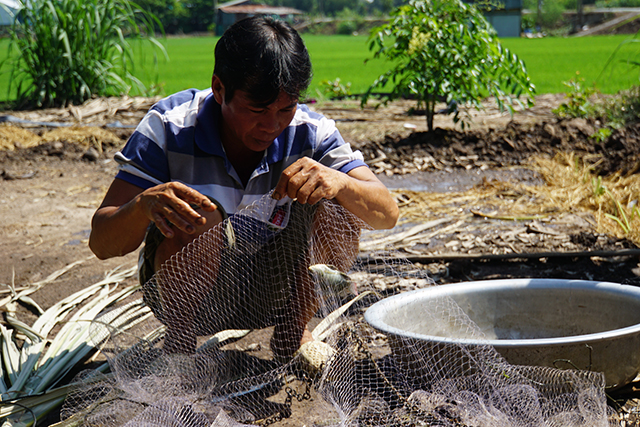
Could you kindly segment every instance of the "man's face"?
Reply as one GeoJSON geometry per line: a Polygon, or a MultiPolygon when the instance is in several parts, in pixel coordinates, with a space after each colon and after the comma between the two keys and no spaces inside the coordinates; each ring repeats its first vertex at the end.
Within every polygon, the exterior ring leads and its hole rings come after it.
{"type": "Polygon", "coordinates": [[[215,79],[213,89],[217,101],[221,104],[222,124],[221,134],[226,150],[247,149],[253,152],[262,152],[270,146],[278,135],[289,125],[293,118],[296,110],[297,100],[282,91],[275,101],[270,104],[261,104],[251,100],[247,92],[240,90],[236,90],[231,100],[227,102],[224,97],[224,88],[216,88],[215,79]]]}

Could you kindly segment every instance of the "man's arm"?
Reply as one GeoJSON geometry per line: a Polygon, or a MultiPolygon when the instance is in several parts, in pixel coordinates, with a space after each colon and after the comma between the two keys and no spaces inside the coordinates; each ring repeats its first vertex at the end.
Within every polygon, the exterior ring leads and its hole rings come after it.
{"type": "Polygon", "coordinates": [[[167,238],[174,238],[175,232],[172,226],[188,234],[193,234],[198,226],[202,226],[206,221],[203,216],[190,207],[191,203],[200,206],[203,210],[211,212],[216,210],[216,206],[206,197],[185,185],[177,182],[172,182],[152,187],[146,190],[120,179],[116,178],[111,185],[101,205],[92,218],[92,228],[89,240],[89,246],[96,256],[101,259],[124,255],[135,250],[142,243],[148,226],[152,220],[167,238]]]}
{"type": "Polygon", "coordinates": [[[398,207],[388,190],[369,169],[365,166],[355,168],[346,174],[327,167],[309,158],[301,158],[291,165],[283,172],[279,181],[274,190],[274,197],[280,200],[285,194],[301,203],[315,204],[322,199],[334,199],[345,208],[374,228],[379,229],[392,228],[396,224],[399,214],[398,207]]]}

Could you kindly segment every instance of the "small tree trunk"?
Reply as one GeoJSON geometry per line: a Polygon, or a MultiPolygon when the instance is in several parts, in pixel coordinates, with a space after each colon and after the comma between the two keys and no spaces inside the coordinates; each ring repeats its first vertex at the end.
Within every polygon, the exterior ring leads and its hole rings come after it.
{"type": "Polygon", "coordinates": [[[435,101],[430,100],[426,100],[425,103],[425,113],[427,124],[427,129],[429,133],[432,133],[434,129],[433,125],[435,108],[435,101]]]}
{"type": "Polygon", "coordinates": [[[542,23],[542,8],[543,0],[538,0],[537,5],[537,10],[536,23],[539,28],[535,29],[538,31],[541,31],[542,23]]]}
{"type": "Polygon", "coordinates": [[[584,20],[583,9],[583,1],[581,0],[577,0],[577,31],[580,31],[582,28],[584,20]]]}
{"type": "Polygon", "coordinates": [[[214,25],[214,34],[218,34],[218,30],[219,29],[215,28],[218,24],[218,18],[217,20],[218,14],[218,0],[213,0],[212,9],[213,14],[212,19],[212,21],[214,25]]]}

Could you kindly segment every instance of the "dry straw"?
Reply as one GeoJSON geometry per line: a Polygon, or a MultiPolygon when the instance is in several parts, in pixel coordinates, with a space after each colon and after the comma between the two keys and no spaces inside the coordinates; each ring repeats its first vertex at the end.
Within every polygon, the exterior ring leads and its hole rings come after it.
{"type": "Polygon", "coordinates": [[[623,176],[619,174],[603,177],[596,174],[598,164],[585,159],[580,159],[573,153],[562,153],[551,159],[540,157],[533,158],[529,167],[540,174],[544,184],[533,185],[516,182],[484,181],[466,192],[428,193],[402,190],[394,192],[401,210],[402,221],[412,221],[446,217],[464,219],[471,213],[497,219],[523,220],[544,218],[563,213],[576,213],[591,220],[597,232],[627,238],[635,243],[640,243],[640,211],[636,203],[640,197],[640,179],[637,175],[623,176]]]}

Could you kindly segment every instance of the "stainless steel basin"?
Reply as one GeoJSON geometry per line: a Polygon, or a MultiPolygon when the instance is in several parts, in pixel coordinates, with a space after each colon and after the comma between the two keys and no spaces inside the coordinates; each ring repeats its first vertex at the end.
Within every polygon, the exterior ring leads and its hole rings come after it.
{"type": "Polygon", "coordinates": [[[491,345],[512,365],[546,366],[603,372],[607,388],[617,388],[634,380],[640,370],[640,287],[603,282],[551,279],[511,279],[506,280],[480,281],[438,286],[404,293],[379,301],[367,310],[365,318],[373,327],[388,335],[392,341],[392,347],[397,348],[421,342],[441,346],[451,344],[467,346],[491,345]],[[452,305],[460,308],[478,327],[469,329],[451,315],[452,305]]]}

